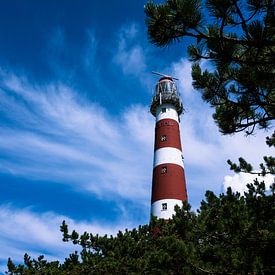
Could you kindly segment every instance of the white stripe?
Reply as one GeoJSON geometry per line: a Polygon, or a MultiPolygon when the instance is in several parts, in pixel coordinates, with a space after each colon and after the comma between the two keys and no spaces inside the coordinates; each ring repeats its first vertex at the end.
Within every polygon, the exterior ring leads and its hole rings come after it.
{"type": "Polygon", "coordinates": [[[172,119],[178,122],[179,122],[178,114],[174,106],[170,104],[161,104],[161,105],[157,107],[156,114],[156,122],[157,122],[162,119],[172,119]],[[165,108],[165,112],[163,112],[163,108],[165,108]]]}
{"type": "Polygon", "coordinates": [[[155,167],[161,164],[168,163],[176,164],[184,168],[183,158],[182,153],[179,149],[171,147],[166,147],[158,149],[157,149],[154,154],[154,162],[153,167],[155,167]]]}
{"type": "Polygon", "coordinates": [[[182,206],[182,202],[181,200],[173,199],[163,199],[155,202],[151,205],[151,211],[152,215],[157,217],[158,218],[167,219],[171,219],[173,214],[175,214],[175,210],[174,209],[175,205],[177,205],[180,207],[182,206]],[[168,208],[165,210],[166,206],[168,208]]]}

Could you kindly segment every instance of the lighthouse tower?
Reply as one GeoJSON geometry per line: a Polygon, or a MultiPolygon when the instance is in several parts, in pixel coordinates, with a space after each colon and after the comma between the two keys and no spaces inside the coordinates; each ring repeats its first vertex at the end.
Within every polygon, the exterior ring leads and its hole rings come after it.
{"type": "Polygon", "coordinates": [[[159,80],[156,86],[151,105],[150,112],[156,117],[154,155],[153,174],[152,184],[151,207],[151,214],[157,218],[170,219],[175,212],[174,209],[175,205],[181,206],[183,201],[187,200],[186,182],[185,178],[183,158],[180,137],[180,132],[179,128],[180,116],[183,111],[183,108],[181,100],[172,77],[164,75],[159,80]]]}

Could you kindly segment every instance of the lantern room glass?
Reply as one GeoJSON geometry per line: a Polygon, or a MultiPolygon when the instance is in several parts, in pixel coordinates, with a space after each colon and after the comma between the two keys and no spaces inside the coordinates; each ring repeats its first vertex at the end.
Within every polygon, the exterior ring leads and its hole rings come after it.
{"type": "Polygon", "coordinates": [[[172,94],[172,93],[176,94],[176,87],[174,82],[167,80],[163,81],[162,81],[157,84],[155,90],[155,94],[158,95],[161,93],[163,94],[164,93],[168,93],[172,94]]]}

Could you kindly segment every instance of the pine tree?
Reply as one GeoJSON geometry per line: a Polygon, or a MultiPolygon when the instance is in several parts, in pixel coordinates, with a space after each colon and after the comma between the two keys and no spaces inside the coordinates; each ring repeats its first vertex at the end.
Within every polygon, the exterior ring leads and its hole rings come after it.
{"type": "Polygon", "coordinates": [[[226,193],[218,196],[208,190],[197,213],[193,212],[189,204],[185,202],[181,208],[177,207],[173,219],[168,221],[153,219],[149,225],[144,225],[132,230],[119,231],[116,236],[100,236],[85,232],[81,235],[74,230],[70,233],[64,221],[60,228],[65,242],[69,241],[82,248],[80,253],[76,252],[70,254],[63,264],[56,261],[48,262],[41,256],[34,260],[25,253],[24,260],[24,265],[15,265],[10,258],[8,264],[8,274],[128,274],[241,274],[275,274],[275,260],[274,256],[275,244],[275,182],[267,192],[263,183],[256,181],[248,186],[248,191],[242,196],[238,193],[233,193],[230,187],[226,193]]]}

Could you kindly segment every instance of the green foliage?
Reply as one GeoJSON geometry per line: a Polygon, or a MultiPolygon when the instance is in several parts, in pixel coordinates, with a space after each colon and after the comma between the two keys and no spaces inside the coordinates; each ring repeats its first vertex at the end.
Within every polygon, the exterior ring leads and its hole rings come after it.
{"type": "Polygon", "coordinates": [[[145,6],[146,19],[149,40],[158,46],[168,46],[171,42],[190,37],[194,37],[195,45],[189,45],[188,50],[190,60],[194,63],[192,68],[193,86],[201,91],[203,99],[215,108],[214,119],[223,134],[230,134],[245,130],[247,134],[252,134],[256,126],[266,129],[275,116],[275,1],[261,0],[208,0],[204,1],[196,0],[168,0],[162,4],[156,4],[150,1],[145,6]],[[202,71],[199,62],[202,60],[210,61],[214,72],[202,71]]]}
{"type": "Polygon", "coordinates": [[[238,193],[233,193],[230,187],[226,193],[218,196],[207,190],[205,199],[201,203],[200,209],[196,213],[192,212],[189,204],[184,202],[182,208],[176,207],[176,213],[172,220],[166,221],[153,218],[150,223],[131,230],[119,231],[116,236],[100,236],[85,232],[81,235],[74,231],[70,234],[64,220],[61,226],[64,241],[70,241],[81,247],[81,252],[72,253],[63,263],[55,262],[48,262],[41,256],[36,260],[25,254],[24,259],[24,265],[15,265],[9,258],[8,263],[8,274],[154,274],[275,274],[275,260],[273,254],[275,247],[275,182],[267,192],[264,184],[255,180],[254,184],[249,184],[247,192],[242,196],[238,193]]]}
{"type": "Polygon", "coordinates": [[[269,147],[273,147],[271,146],[275,147],[275,130],[271,137],[267,137],[266,139],[266,143],[269,147]]]}

